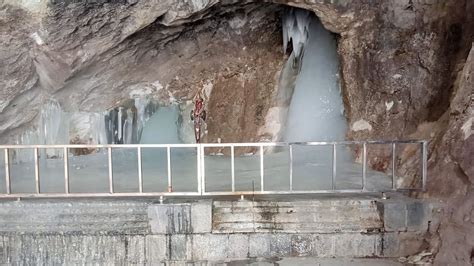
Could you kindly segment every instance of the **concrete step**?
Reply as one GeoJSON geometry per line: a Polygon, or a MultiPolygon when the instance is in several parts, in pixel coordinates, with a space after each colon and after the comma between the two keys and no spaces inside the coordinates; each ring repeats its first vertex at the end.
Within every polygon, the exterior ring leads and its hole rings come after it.
{"type": "Polygon", "coordinates": [[[215,262],[252,261],[282,258],[290,263],[295,262],[292,258],[340,258],[358,258],[377,257],[381,258],[413,255],[422,247],[424,234],[436,227],[441,206],[435,202],[407,198],[401,195],[392,195],[387,200],[364,195],[358,198],[336,197],[310,199],[297,197],[251,201],[215,200],[177,200],[159,205],[155,199],[131,199],[127,200],[109,199],[93,199],[0,201],[0,265],[64,265],[87,264],[116,265],[182,265],[189,262],[206,264],[215,262]]]}
{"type": "Polygon", "coordinates": [[[310,233],[324,233],[353,232],[368,233],[382,231],[383,227],[383,218],[380,213],[374,200],[362,200],[348,199],[346,200],[295,201],[264,202],[242,201],[214,201],[213,210],[213,233],[235,233],[276,232],[295,233],[299,232],[310,233]]]}
{"type": "Polygon", "coordinates": [[[53,201],[21,201],[17,202],[5,202],[1,204],[0,213],[0,233],[16,232],[41,234],[46,233],[72,233],[79,232],[82,234],[88,234],[100,232],[112,233],[140,234],[149,232],[148,216],[147,212],[148,204],[140,202],[103,202],[99,201],[95,202],[83,201],[57,202],[53,201]]]}

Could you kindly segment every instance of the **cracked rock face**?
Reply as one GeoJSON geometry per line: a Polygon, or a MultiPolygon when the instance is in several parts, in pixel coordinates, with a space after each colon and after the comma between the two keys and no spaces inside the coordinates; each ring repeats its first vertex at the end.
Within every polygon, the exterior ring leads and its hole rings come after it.
{"type": "MultiPolygon", "coordinates": [[[[12,143],[18,134],[35,125],[41,105],[54,97],[66,112],[102,112],[118,106],[135,94],[146,93],[158,103],[167,104],[171,102],[187,103],[198,89],[205,89],[209,111],[209,117],[207,141],[214,142],[220,137],[225,142],[263,140],[260,132],[272,104],[271,96],[275,94],[278,75],[286,58],[282,50],[279,13],[286,4],[314,11],[327,29],[338,34],[338,51],[341,62],[341,85],[349,130],[348,139],[393,139],[422,138],[431,140],[429,149],[428,196],[452,197],[453,206],[473,194],[472,145],[472,55],[467,59],[472,45],[474,24],[474,2],[467,0],[402,0],[398,1],[302,0],[247,1],[225,0],[108,0],[86,1],[51,0],[0,0],[0,143],[12,143]]],[[[390,150],[374,149],[368,155],[370,166],[387,170],[390,150]]],[[[440,261],[467,260],[470,242],[466,240],[461,253],[452,255],[441,244],[440,261]]],[[[457,217],[472,213],[472,205],[463,205],[456,217],[448,216],[444,224],[461,221],[457,217]]],[[[407,165],[416,163],[416,156],[405,151],[407,165]]],[[[440,233],[441,242],[449,246],[449,233],[440,233]]],[[[399,171],[410,173],[411,167],[399,171]]],[[[455,230],[448,226],[442,232],[455,230]]]]}

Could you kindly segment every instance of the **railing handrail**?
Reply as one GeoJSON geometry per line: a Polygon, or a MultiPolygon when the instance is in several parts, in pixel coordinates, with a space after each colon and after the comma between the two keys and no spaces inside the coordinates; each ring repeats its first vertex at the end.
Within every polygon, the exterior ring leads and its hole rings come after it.
{"type": "Polygon", "coordinates": [[[180,143],[172,144],[174,143],[168,144],[12,144],[0,145],[0,149],[31,149],[38,148],[42,149],[81,148],[139,148],[137,147],[146,148],[165,148],[169,147],[174,148],[193,148],[202,146],[207,147],[261,147],[259,146],[268,147],[281,146],[300,145],[313,146],[336,145],[367,144],[410,144],[427,142],[427,140],[417,139],[413,139],[411,140],[356,140],[334,141],[321,141],[299,142],[257,142],[235,143],[207,143],[185,144],[180,143]]]}
{"type": "Polygon", "coordinates": [[[367,145],[380,144],[391,145],[392,151],[392,190],[407,190],[397,188],[395,183],[396,173],[396,144],[421,144],[422,187],[408,190],[425,190],[427,175],[427,140],[355,140],[353,141],[326,141],[304,142],[270,142],[248,143],[210,143],[188,144],[71,144],[47,145],[43,144],[37,145],[0,145],[0,149],[4,149],[5,180],[6,193],[0,193],[0,198],[23,197],[77,197],[82,195],[87,197],[96,196],[141,196],[164,195],[187,196],[249,194],[289,194],[312,193],[337,193],[346,192],[350,193],[363,192],[384,192],[382,191],[368,191],[366,186],[367,158],[367,145]],[[328,190],[293,191],[293,146],[332,146],[332,187],[328,190]],[[109,191],[97,193],[71,193],[69,186],[69,149],[107,149],[109,191]],[[231,152],[231,165],[232,187],[231,191],[217,192],[206,192],[205,158],[205,148],[215,148],[217,147],[225,148],[230,146],[231,152]],[[341,190],[336,187],[337,157],[337,146],[355,144],[362,145],[362,190],[341,190]],[[197,192],[173,192],[173,180],[171,172],[171,148],[193,148],[197,149],[196,161],[197,169],[196,173],[197,183],[197,192]],[[142,148],[166,148],[167,158],[167,172],[168,192],[143,192],[142,162],[142,148]],[[289,147],[290,160],[289,165],[289,190],[269,191],[265,189],[264,174],[264,147],[289,147]],[[235,147],[259,147],[258,152],[260,164],[260,191],[235,191],[235,147]],[[137,155],[139,192],[126,193],[114,191],[113,167],[112,158],[112,149],[126,149],[129,148],[136,149],[137,155]],[[9,151],[15,149],[34,149],[35,187],[36,193],[12,193],[10,175],[10,160],[9,151]],[[64,193],[42,193],[40,187],[39,149],[62,149],[64,155],[63,159],[64,165],[64,193]]]}

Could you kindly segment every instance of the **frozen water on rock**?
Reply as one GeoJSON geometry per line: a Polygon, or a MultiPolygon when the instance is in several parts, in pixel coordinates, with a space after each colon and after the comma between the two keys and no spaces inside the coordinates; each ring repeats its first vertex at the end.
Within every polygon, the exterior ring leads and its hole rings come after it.
{"type": "Polygon", "coordinates": [[[343,105],[338,78],[339,64],[336,49],[336,41],[329,31],[326,31],[315,15],[305,17],[310,21],[305,23],[301,22],[297,22],[301,24],[308,24],[308,39],[303,43],[305,52],[303,56],[301,69],[296,80],[295,90],[292,97],[287,120],[287,127],[285,141],[291,142],[314,141],[344,140],[347,127],[345,118],[343,114],[343,105]]]}
{"type": "Polygon", "coordinates": [[[171,105],[169,106],[159,107],[153,116],[149,120],[144,128],[140,142],[140,143],[145,144],[172,144],[181,143],[181,142],[178,136],[178,128],[179,108],[175,105],[171,105]]]}
{"type": "MultiPolygon", "coordinates": [[[[341,95],[338,75],[339,69],[339,62],[336,47],[336,41],[332,34],[324,28],[316,16],[300,10],[294,10],[287,13],[284,20],[284,28],[294,29],[287,34],[293,38],[293,45],[298,44],[291,54],[290,58],[299,52],[299,48],[303,49],[304,53],[301,60],[296,63],[300,64],[300,70],[296,78],[296,85],[292,96],[287,118],[286,128],[283,141],[290,142],[333,141],[344,140],[347,124],[343,112],[343,104],[341,95]]],[[[331,176],[332,158],[332,146],[295,146],[295,152],[294,161],[296,165],[306,165],[302,170],[298,169],[296,171],[307,171],[311,169],[318,172],[324,172],[326,176],[331,176]]],[[[348,146],[337,146],[337,172],[357,169],[361,166],[352,164],[352,157],[348,146]],[[348,167],[353,169],[344,169],[348,167]]],[[[289,60],[286,64],[295,64],[289,60]]]]}

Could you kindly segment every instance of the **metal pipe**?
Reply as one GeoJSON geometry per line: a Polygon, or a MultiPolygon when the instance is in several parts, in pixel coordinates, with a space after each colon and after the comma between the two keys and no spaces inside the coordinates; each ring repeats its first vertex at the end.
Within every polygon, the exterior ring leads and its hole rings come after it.
{"type": "Polygon", "coordinates": [[[65,193],[68,194],[69,192],[69,177],[68,160],[68,149],[69,148],[65,147],[63,149],[64,156],[63,158],[64,166],[64,173],[65,189],[65,193]]]}
{"type": "MultiPolygon", "coordinates": [[[[194,144],[86,144],[49,145],[0,145],[0,149],[29,149],[38,148],[42,149],[46,148],[53,149],[61,149],[65,147],[70,148],[88,148],[92,149],[111,148],[135,148],[139,147],[146,148],[164,148],[168,147],[179,148],[188,148],[197,147],[200,145],[207,147],[228,147],[232,146],[239,147],[258,147],[262,146],[264,147],[287,146],[291,144],[297,145],[316,146],[323,146],[336,144],[340,145],[361,144],[365,143],[370,144],[390,144],[394,141],[388,141],[376,140],[374,141],[341,141],[319,142],[297,142],[285,143],[281,142],[267,143],[216,143],[194,144]]],[[[395,143],[404,144],[410,144],[419,143],[423,140],[400,140],[395,143]]]]}
{"type": "Polygon", "coordinates": [[[363,145],[363,156],[362,173],[362,190],[365,191],[366,189],[366,178],[367,160],[367,145],[365,142],[363,145]]]}
{"type": "Polygon", "coordinates": [[[203,194],[206,193],[206,183],[205,166],[205,146],[201,144],[200,148],[201,150],[201,180],[202,184],[201,187],[201,191],[203,194]]]}
{"type": "Polygon", "coordinates": [[[141,147],[137,147],[137,154],[138,174],[139,188],[139,192],[142,193],[143,191],[143,181],[142,164],[142,158],[141,147]]]}
{"type": "MultiPolygon", "coordinates": [[[[202,196],[196,192],[146,192],[142,193],[134,192],[117,192],[112,194],[104,192],[99,192],[97,193],[71,193],[67,194],[63,193],[43,193],[39,194],[33,193],[17,193],[8,195],[6,194],[0,194],[0,199],[11,198],[66,198],[103,197],[145,197],[168,196],[186,197],[195,196],[202,196]]],[[[260,195],[271,195],[308,194],[339,194],[348,193],[352,194],[357,193],[367,194],[374,193],[380,193],[380,191],[367,191],[346,189],[344,190],[318,190],[296,191],[290,192],[292,191],[240,191],[236,193],[226,192],[210,192],[203,194],[203,196],[242,195],[251,195],[255,194],[260,195]]]]}
{"type": "Polygon", "coordinates": [[[422,181],[422,191],[426,191],[427,173],[428,149],[427,151],[428,142],[426,141],[422,141],[422,181]]]}
{"type": "Polygon", "coordinates": [[[112,148],[110,147],[107,148],[108,152],[108,165],[109,189],[109,193],[113,194],[114,193],[113,180],[113,172],[112,155],[112,148]]]}
{"type": "Polygon", "coordinates": [[[293,145],[289,145],[289,149],[290,163],[289,167],[290,169],[289,168],[290,174],[290,186],[289,188],[291,192],[293,189],[293,145]]]}
{"type": "Polygon", "coordinates": [[[333,144],[333,150],[332,167],[332,189],[335,190],[336,190],[336,183],[337,165],[337,161],[336,163],[337,157],[336,144],[333,144]]]}
{"type": "Polygon", "coordinates": [[[167,150],[167,162],[168,184],[168,192],[172,192],[172,185],[171,168],[171,149],[168,145],[167,150]]]}
{"type": "Polygon", "coordinates": [[[9,156],[9,152],[8,148],[5,148],[4,151],[5,170],[5,178],[6,190],[6,194],[11,194],[10,174],[10,169],[9,156]]]}
{"type": "Polygon", "coordinates": [[[40,178],[39,169],[38,152],[38,148],[34,148],[34,160],[35,178],[35,189],[37,194],[41,193],[40,192],[40,178]]]}
{"type": "Polygon", "coordinates": [[[261,185],[261,190],[263,193],[264,189],[264,151],[263,146],[260,146],[260,169],[261,185]]]}
{"type": "Polygon", "coordinates": [[[201,165],[200,150],[198,146],[196,149],[196,158],[197,162],[196,166],[197,172],[197,179],[198,193],[200,194],[202,193],[201,186],[201,165]]]}
{"type": "Polygon", "coordinates": [[[392,143],[392,190],[396,190],[396,156],[396,142],[392,143]]]}
{"type": "Polygon", "coordinates": [[[234,146],[231,146],[231,169],[232,187],[232,192],[235,192],[235,150],[234,146]]]}

